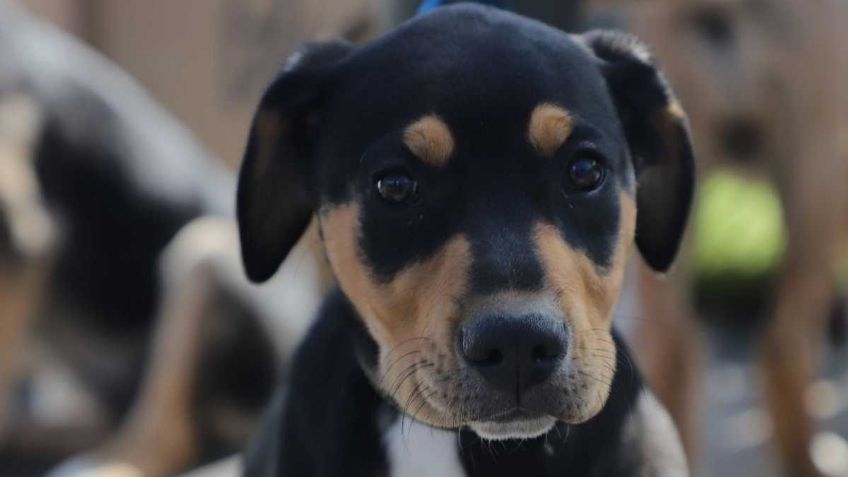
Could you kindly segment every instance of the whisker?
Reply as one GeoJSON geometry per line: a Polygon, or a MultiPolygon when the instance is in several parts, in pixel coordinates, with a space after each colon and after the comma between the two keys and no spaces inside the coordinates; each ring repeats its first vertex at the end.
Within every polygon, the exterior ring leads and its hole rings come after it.
{"type": "Polygon", "coordinates": [[[585,377],[592,379],[606,387],[611,385],[611,379],[607,378],[606,380],[599,379],[599,377],[593,375],[588,373],[581,370],[577,370],[578,373],[585,377]]]}
{"type": "MultiPolygon", "coordinates": [[[[421,400],[421,402],[416,409],[413,414],[406,413],[410,420],[410,425],[407,430],[411,432],[411,427],[413,423],[417,420],[417,416],[423,406],[427,403],[427,399],[433,395],[438,392],[435,390],[430,390],[428,389],[429,393],[425,397],[424,392],[417,393],[417,395],[421,400]]],[[[403,419],[400,426],[402,426],[401,431],[403,436],[403,419]]]]}
{"type": "Polygon", "coordinates": [[[393,388],[392,392],[390,394],[391,398],[395,399],[397,393],[402,385],[409,377],[413,376],[416,371],[420,369],[433,366],[432,362],[424,361],[419,361],[410,366],[403,371],[401,375],[400,374],[396,380],[397,384],[393,388]]]}
{"type": "Polygon", "coordinates": [[[411,392],[406,402],[402,408],[401,419],[401,434],[404,435],[404,424],[405,418],[408,414],[408,410],[410,405],[416,397],[420,390],[422,386],[426,386],[425,382],[419,382],[416,386],[411,392]]]}
{"type": "Polygon", "coordinates": [[[413,350],[402,355],[389,365],[382,374],[378,382],[379,385],[383,384],[383,380],[387,377],[391,369],[403,359],[406,357],[413,355],[420,352],[420,350],[413,350]]]}
{"type": "Polygon", "coordinates": [[[431,338],[424,336],[415,336],[417,337],[412,337],[404,340],[394,346],[385,357],[386,361],[391,357],[393,353],[405,345],[410,344],[416,341],[430,341],[431,338]]]}

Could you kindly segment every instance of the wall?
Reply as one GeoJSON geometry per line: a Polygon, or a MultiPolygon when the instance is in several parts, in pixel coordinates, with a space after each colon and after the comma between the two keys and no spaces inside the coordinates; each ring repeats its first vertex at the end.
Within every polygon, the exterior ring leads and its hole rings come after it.
{"type": "Polygon", "coordinates": [[[302,41],[336,36],[361,37],[372,29],[372,0],[181,0],[177,2],[168,0],[24,0],[24,4],[40,16],[83,39],[120,65],[133,75],[169,109],[188,125],[209,148],[234,168],[240,160],[248,126],[258,97],[288,54],[302,41]]]}

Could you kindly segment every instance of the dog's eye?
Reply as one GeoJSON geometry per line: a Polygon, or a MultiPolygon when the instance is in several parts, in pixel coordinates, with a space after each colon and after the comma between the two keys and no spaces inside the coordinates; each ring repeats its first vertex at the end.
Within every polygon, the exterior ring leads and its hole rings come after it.
{"type": "Polygon", "coordinates": [[[376,182],[376,187],[379,194],[382,199],[388,202],[395,203],[400,203],[409,200],[415,193],[417,189],[417,184],[414,179],[403,173],[389,173],[378,178],[376,182]]]}
{"type": "Polygon", "coordinates": [[[603,181],[606,174],[606,170],[603,163],[599,158],[588,155],[581,155],[571,162],[568,169],[564,187],[568,192],[587,192],[596,189],[603,181]]]}

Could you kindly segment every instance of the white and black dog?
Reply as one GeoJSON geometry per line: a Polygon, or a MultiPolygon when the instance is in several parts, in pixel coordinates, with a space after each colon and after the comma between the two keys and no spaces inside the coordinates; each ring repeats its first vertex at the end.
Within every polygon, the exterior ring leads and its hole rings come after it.
{"type": "MultiPolygon", "coordinates": [[[[0,0],[0,475],[40,475],[59,461],[103,442],[130,415],[157,439],[127,438],[124,445],[139,460],[162,466],[162,454],[184,466],[230,453],[241,447],[249,432],[228,423],[252,420],[272,393],[276,375],[274,334],[259,331],[268,301],[239,292],[243,279],[237,256],[237,239],[231,240],[234,263],[231,281],[205,274],[216,290],[203,316],[204,327],[181,327],[185,341],[157,338],[175,322],[185,322],[185,312],[160,317],[169,300],[190,275],[192,264],[208,249],[186,240],[201,228],[185,226],[201,215],[234,223],[235,176],[202,147],[186,129],[127,74],[100,55],[6,1],[0,0]],[[158,379],[151,362],[167,354],[167,377],[177,376],[196,347],[199,364],[181,376],[193,412],[189,415],[162,399],[148,406],[167,418],[153,419],[146,412],[129,411],[158,379]],[[173,445],[185,421],[191,421],[186,445],[173,445]]],[[[227,244],[221,226],[206,235],[227,244]]],[[[185,468],[168,468],[170,474],[185,468]]]]}

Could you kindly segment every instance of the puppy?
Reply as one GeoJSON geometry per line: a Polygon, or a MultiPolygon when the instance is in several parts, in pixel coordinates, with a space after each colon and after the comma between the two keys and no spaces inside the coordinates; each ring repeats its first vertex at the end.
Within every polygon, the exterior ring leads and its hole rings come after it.
{"type": "Polygon", "coordinates": [[[314,215],[317,220],[327,258],[340,287],[327,297],[316,323],[297,354],[290,384],[269,410],[246,462],[246,475],[321,476],[362,475],[569,475],[622,476],[689,475],[676,432],[667,415],[645,387],[610,324],[631,245],[634,241],[646,262],[658,272],[669,269],[685,228],[694,182],[694,165],[686,119],[648,53],[634,38],[611,32],[570,35],[519,16],[482,6],[454,5],[419,17],[359,48],[336,42],[311,45],[293,57],[265,93],[254,119],[239,180],[237,209],[244,265],[249,278],[260,283],[270,278],[314,215]]]}

